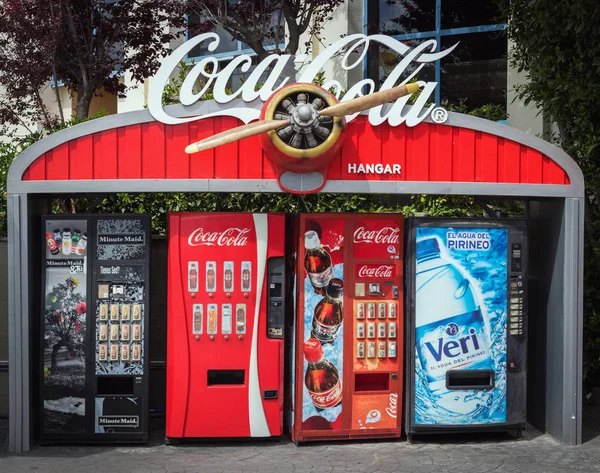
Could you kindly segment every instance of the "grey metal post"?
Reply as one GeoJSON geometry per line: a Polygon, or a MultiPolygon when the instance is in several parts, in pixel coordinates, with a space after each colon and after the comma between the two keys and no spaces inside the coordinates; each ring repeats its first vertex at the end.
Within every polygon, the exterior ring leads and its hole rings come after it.
{"type": "MultiPolygon", "coordinates": [[[[584,221],[584,198],[566,198],[565,202],[564,219],[564,272],[563,287],[564,327],[563,398],[563,425],[561,442],[567,444],[574,445],[582,443],[582,393],[583,309],[584,221]]],[[[551,327],[552,330],[560,330],[560,327],[551,327]]]]}
{"type": "Polygon", "coordinates": [[[29,323],[28,310],[27,231],[28,227],[27,212],[27,194],[10,194],[7,199],[8,233],[9,238],[8,242],[9,290],[8,294],[9,300],[8,326],[9,336],[9,451],[16,452],[27,452],[30,448],[30,441],[29,420],[30,416],[29,363],[29,323]]]}

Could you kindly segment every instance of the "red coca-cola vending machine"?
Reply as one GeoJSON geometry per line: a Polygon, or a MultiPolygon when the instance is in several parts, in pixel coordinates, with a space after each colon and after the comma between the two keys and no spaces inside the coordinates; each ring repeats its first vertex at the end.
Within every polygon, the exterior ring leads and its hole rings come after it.
{"type": "Polygon", "coordinates": [[[399,437],[401,432],[403,373],[403,216],[386,214],[313,214],[301,216],[299,221],[296,296],[298,304],[293,325],[290,375],[292,396],[286,408],[292,439],[296,442],[339,439],[399,437]]]}
{"type": "Polygon", "coordinates": [[[169,217],[169,232],[166,436],[169,443],[183,438],[248,437],[281,436],[283,415],[283,332],[285,301],[284,293],[285,215],[271,214],[193,213],[171,213],[169,217]]]}

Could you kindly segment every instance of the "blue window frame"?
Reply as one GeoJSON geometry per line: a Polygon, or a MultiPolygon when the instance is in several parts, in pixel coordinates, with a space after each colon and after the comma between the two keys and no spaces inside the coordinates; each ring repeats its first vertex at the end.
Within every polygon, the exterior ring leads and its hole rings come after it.
{"type": "MultiPolygon", "coordinates": [[[[365,34],[379,33],[388,35],[400,41],[409,43],[420,40],[433,39],[437,40],[437,52],[444,45],[449,46],[467,38],[478,38],[485,39],[485,35],[496,33],[496,38],[508,25],[495,21],[500,19],[494,15],[493,1],[487,0],[364,0],[365,25],[365,34]],[[400,12],[404,24],[391,17],[393,8],[400,12]],[[387,28],[385,21],[381,22],[382,17],[389,23],[397,23],[399,28],[387,28]],[[467,36],[465,35],[482,34],[481,36],[467,36]],[[482,24],[474,24],[479,20],[482,24]]],[[[433,74],[433,79],[442,86],[442,60],[435,63],[433,74]]],[[[439,105],[441,101],[441,87],[437,87],[435,93],[435,102],[439,105]]],[[[369,67],[366,61],[365,66],[365,76],[369,76],[369,67]]],[[[506,38],[503,37],[504,48],[506,49],[506,38]]]]}

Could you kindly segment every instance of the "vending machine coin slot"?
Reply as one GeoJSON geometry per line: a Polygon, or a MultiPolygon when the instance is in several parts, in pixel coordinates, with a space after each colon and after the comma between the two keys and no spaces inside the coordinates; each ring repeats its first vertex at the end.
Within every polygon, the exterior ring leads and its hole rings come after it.
{"type": "Polygon", "coordinates": [[[283,339],[284,313],[284,295],[283,291],[284,283],[284,258],[280,257],[268,259],[268,297],[267,320],[267,336],[270,338],[283,339]]]}

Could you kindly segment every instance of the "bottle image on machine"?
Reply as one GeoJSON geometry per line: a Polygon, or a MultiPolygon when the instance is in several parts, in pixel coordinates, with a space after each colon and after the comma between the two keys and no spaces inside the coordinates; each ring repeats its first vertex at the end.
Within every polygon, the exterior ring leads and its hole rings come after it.
{"type": "Polygon", "coordinates": [[[481,401],[477,399],[467,402],[468,391],[446,389],[446,372],[449,368],[470,369],[494,369],[493,358],[482,312],[470,282],[454,264],[442,256],[438,239],[434,237],[417,241],[416,255],[416,347],[419,361],[426,374],[429,391],[440,397],[438,404],[454,412],[466,414],[474,410],[481,401]]]}
{"type": "Polygon", "coordinates": [[[212,261],[206,261],[206,292],[216,292],[216,262],[212,261]]]}
{"type": "Polygon", "coordinates": [[[198,292],[198,262],[194,261],[188,261],[188,292],[198,292]]]}
{"type": "Polygon", "coordinates": [[[314,406],[319,411],[336,406],[342,402],[342,385],[337,368],[324,357],[323,348],[318,339],[310,338],[304,342],[304,354],[307,361],[308,365],[305,375],[305,384],[314,406]]]}
{"type": "Polygon", "coordinates": [[[81,238],[81,231],[76,229],[75,229],[73,233],[72,239],[71,242],[71,254],[75,254],[76,252],[76,248],[81,238]]]}
{"type": "Polygon", "coordinates": [[[82,233],[81,237],[75,248],[75,252],[78,256],[82,256],[84,253],[87,246],[87,233],[85,232],[83,233],[82,233]]]}
{"type": "Polygon", "coordinates": [[[62,240],[62,254],[65,255],[70,255],[71,253],[72,246],[71,237],[71,233],[70,228],[65,228],[63,229],[62,240]]]}
{"type": "Polygon", "coordinates": [[[54,228],[53,233],[55,242],[58,249],[61,250],[62,242],[62,238],[61,233],[59,228],[55,229],[54,228]]]}
{"type": "Polygon", "coordinates": [[[224,291],[229,292],[233,291],[233,273],[234,263],[231,261],[224,261],[224,291]]]}
{"type": "Polygon", "coordinates": [[[315,231],[309,231],[305,233],[305,246],[306,252],[304,264],[306,270],[310,281],[316,293],[325,295],[327,287],[333,276],[333,267],[331,257],[327,251],[321,245],[318,235],[315,231]]]}
{"type": "Polygon", "coordinates": [[[315,307],[312,324],[311,336],[317,339],[322,343],[333,343],[337,337],[341,325],[343,321],[343,281],[338,278],[332,278],[329,283],[326,290],[326,297],[320,300],[315,307]]]}
{"type": "Polygon", "coordinates": [[[247,292],[251,290],[251,262],[247,261],[243,261],[241,264],[242,271],[241,272],[241,290],[247,292]]]}
{"type": "Polygon", "coordinates": [[[50,232],[46,232],[46,237],[47,245],[52,255],[56,255],[59,254],[60,250],[55,240],[50,232]]]}

